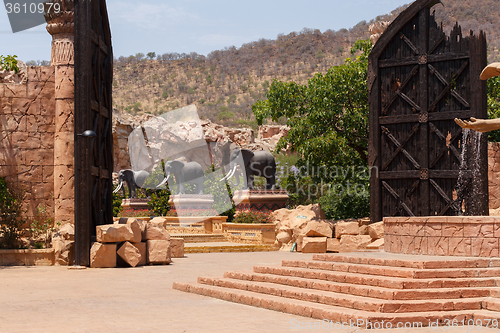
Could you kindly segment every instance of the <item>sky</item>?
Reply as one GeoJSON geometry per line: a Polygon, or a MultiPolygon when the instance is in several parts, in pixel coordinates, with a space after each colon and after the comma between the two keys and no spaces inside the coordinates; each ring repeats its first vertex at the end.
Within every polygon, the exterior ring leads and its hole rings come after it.
{"type": "MultiPolygon", "coordinates": [[[[398,7],[411,2],[410,0],[255,0],[250,1],[220,0],[184,0],[180,1],[162,0],[108,0],[107,4],[113,43],[113,53],[115,57],[134,55],[140,52],[145,54],[149,52],[160,54],[175,52],[180,53],[194,52],[205,55],[215,50],[219,50],[232,46],[239,47],[243,44],[262,39],[275,39],[279,33],[287,34],[293,31],[300,31],[305,27],[322,31],[349,28],[364,20],[368,21],[380,15],[387,14],[398,7]]],[[[51,37],[46,31],[44,24],[22,32],[12,33],[6,10],[0,10],[0,55],[17,55],[19,60],[50,60],[50,51],[51,37]]]]}

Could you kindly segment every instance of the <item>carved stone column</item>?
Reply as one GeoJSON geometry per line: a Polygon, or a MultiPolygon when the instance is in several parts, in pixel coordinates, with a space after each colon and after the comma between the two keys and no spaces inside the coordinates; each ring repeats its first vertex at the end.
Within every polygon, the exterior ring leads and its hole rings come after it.
{"type": "Polygon", "coordinates": [[[60,5],[61,10],[57,13],[48,13],[45,17],[47,24],[47,30],[52,36],[51,65],[55,67],[55,103],[56,107],[54,149],[54,190],[55,222],[74,224],[75,201],[74,186],[74,73],[74,5],[73,0],[56,0],[60,5]]]}

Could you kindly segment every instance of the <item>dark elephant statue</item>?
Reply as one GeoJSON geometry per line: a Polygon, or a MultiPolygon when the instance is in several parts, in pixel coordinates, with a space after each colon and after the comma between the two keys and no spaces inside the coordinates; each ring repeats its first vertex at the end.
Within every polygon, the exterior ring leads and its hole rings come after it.
{"type": "Polygon", "coordinates": [[[203,170],[200,164],[196,162],[191,162],[185,163],[181,161],[173,160],[175,161],[167,161],[165,164],[165,178],[157,187],[164,185],[168,181],[169,177],[173,174],[177,185],[177,194],[185,194],[185,183],[191,183],[196,185],[196,194],[203,194],[203,190],[204,176],[203,170]]]}
{"type": "Polygon", "coordinates": [[[123,196],[125,196],[125,189],[123,186],[123,182],[126,182],[129,190],[129,194],[128,198],[136,198],[136,187],[142,188],[146,180],[149,176],[148,172],[143,170],[137,171],[131,170],[129,169],[119,170],[118,177],[119,184],[113,193],[117,193],[121,188],[123,191],[123,196]]]}
{"type": "MultiPolygon", "coordinates": [[[[263,177],[267,180],[266,189],[276,189],[276,163],[273,155],[266,151],[259,151],[253,152],[247,149],[234,149],[230,155],[230,170],[225,177],[220,180],[224,180],[229,179],[234,176],[238,166],[239,166],[241,170],[245,170],[246,175],[246,179],[244,179],[244,189],[254,189],[254,177],[257,176],[263,177]]],[[[240,182],[238,177],[236,177],[237,182],[232,185],[238,186],[240,182]]]]}

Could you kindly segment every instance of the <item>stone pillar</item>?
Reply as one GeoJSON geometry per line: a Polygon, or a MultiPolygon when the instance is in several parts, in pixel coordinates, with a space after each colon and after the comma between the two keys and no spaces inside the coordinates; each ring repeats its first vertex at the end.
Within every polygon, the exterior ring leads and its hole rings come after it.
{"type": "Polygon", "coordinates": [[[55,69],[55,126],[54,149],[54,192],[55,222],[74,224],[75,203],[74,184],[74,68],[74,13],[73,0],[59,0],[62,10],[58,13],[52,13],[45,16],[47,23],[47,31],[52,35],[51,64],[55,69]]]}

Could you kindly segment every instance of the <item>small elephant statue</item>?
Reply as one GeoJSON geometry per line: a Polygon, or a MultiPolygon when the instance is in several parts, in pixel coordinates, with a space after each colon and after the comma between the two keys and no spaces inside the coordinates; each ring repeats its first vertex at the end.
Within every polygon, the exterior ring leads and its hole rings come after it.
{"type": "Polygon", "coordinates": [[[113,193],[117,193],[121,188],[123,191],[123,196],[125,196],[125,189],[123,186],[123,182],[125,181],[129,189],[129,193],[128,198],[136,198],[136,187],[142,188],[146,180],[150,174],[146,171],[142,170],[136,171],[128,169],[124,169],[119,171],[118,176],[119,186],[115,189],[113,193]]]}
{"type": "Polygon", "coordinates": [[[185,183],[191,183],[196,185],[196,194],[204,194],[203,190],[204,176],[203,170],[200,164],[196,162],[191,162],[185,163],[181,161],[174,160],[165,162],[165,178],[157,187],[164,185],[172,174],[174,175],[177,186],[177,194],[185,194],[185,183]]]}
{"type": "MultiPolygon", "coordinates": [[[[247,149],[234,149],[230,155],[230,170],[222,180],[230,179],[235,173],[238,166],[243,170],[244,167],[246,178],[244,184],[244,189],[254,189],[254,176],[260,176],[266,178],[267,183],[266,185],[266,189],[276,189],[276,163],[273,155],[266,151],[259,151],[253,152],[247,149]]],[[[232,184],[235,186],[239,186],[240,182],[237,176],[237,182],[232,184]]]]}

